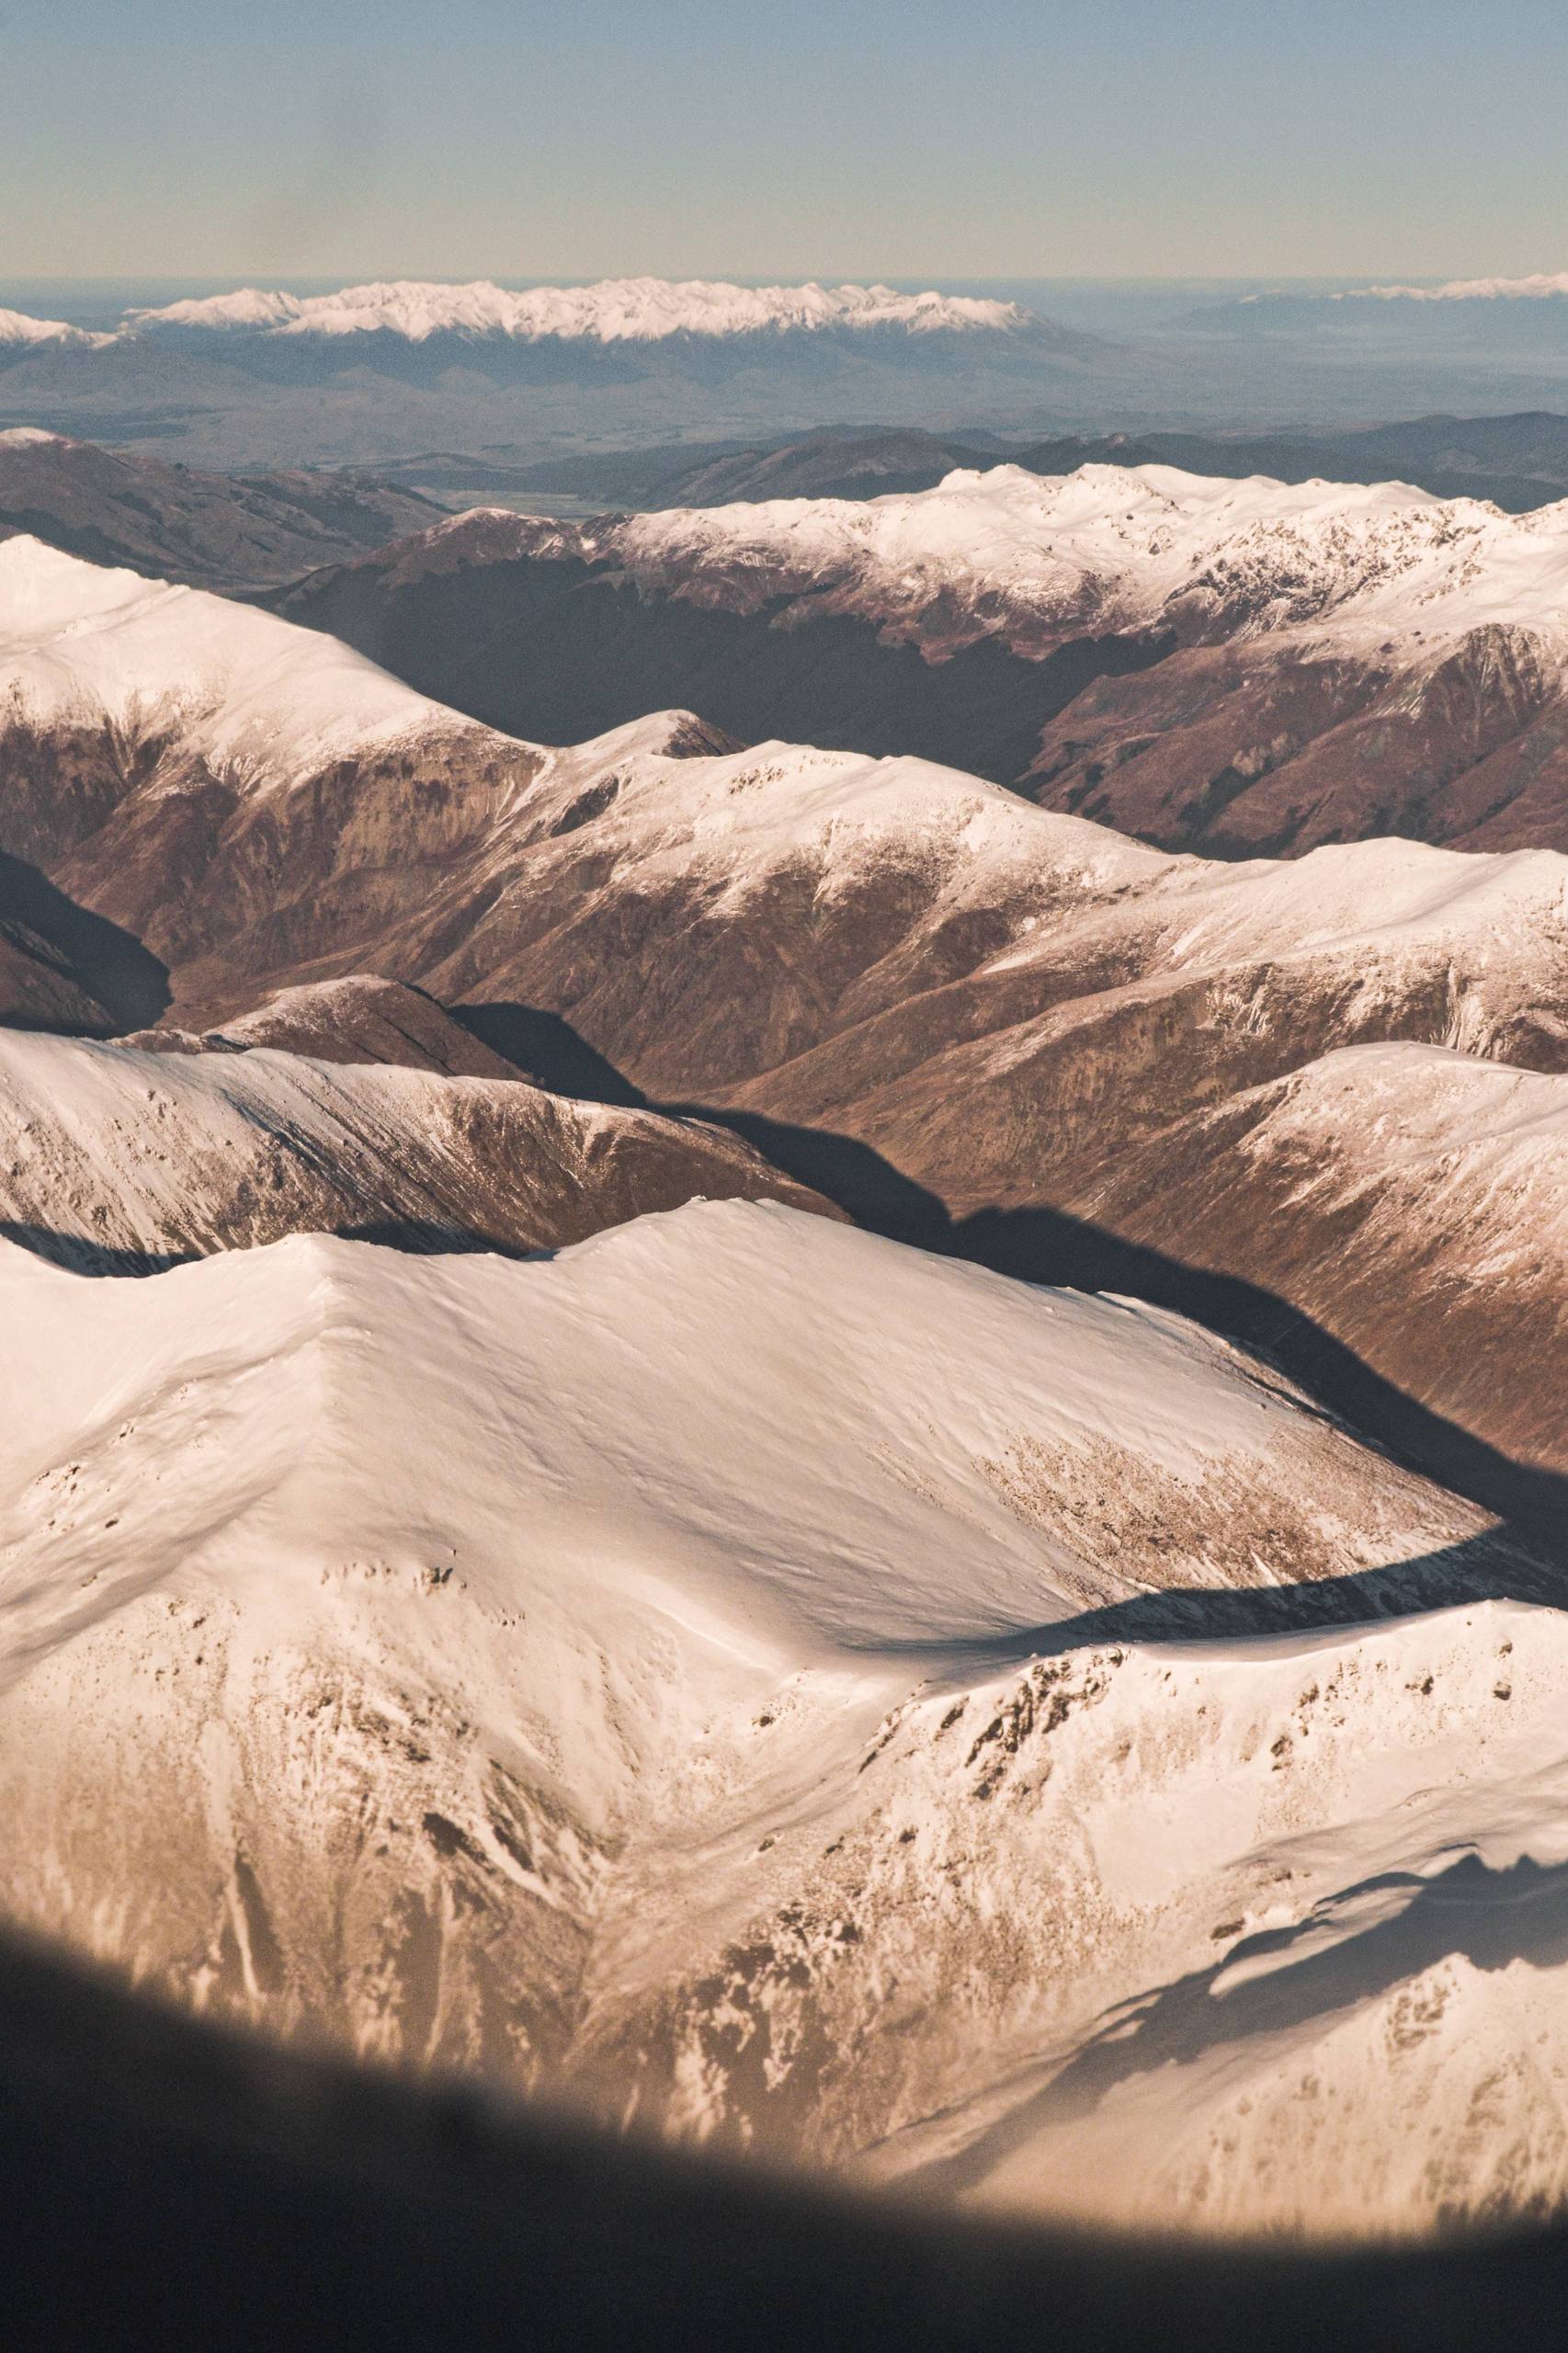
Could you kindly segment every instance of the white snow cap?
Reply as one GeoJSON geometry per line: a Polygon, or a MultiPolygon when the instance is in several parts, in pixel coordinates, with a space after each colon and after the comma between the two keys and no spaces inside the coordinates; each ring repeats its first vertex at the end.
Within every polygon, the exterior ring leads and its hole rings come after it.
{"type": "Polygon", "coordinates": [[[1451,280],[1435,287],[1394,283],[1354,290],[1347,295],[1336,295],[1334,300],[1364,299],[1428,302],[1471,301],[1545,299],[1568,296],[1568,272],[1538,273],[1518,278],[1494,277],[1451,280]]]}
{"type": "Polygon", "coordinates": [[[1439,643],[1491,623],[1568,642],[1568,500],[1517,516],[1473,499],[1445,500],[1400,482],[1369,485],[1206,477],[1169,467],[1088,464],[1065,476],[1042,477],[1013,465],[953,472],[930,490],[864,499],[790,499],[646,513],[609,526],[621,556],[646,571],[756,564],[814,587],[835,585],[846,608],[887,622],[915,618],[939,597],[946,610],[974,613],[976,634],[1035,627],[1140,628],[1179,615],[1255,633],[1297,628],[1313,637],[1439,643]]]}
{"type": "Polygon", "coordinates": [[[404,281],[371,283],[311,298],[254,289],[128,313],[124,334],[132,335],[171,328],[335,335],[382,330],[418,343],[438,333],[504,336],[516,340],[653,341],[678,335],[729,336],[767,330],[893,327],[908,332],[1009,330],[1024,324],[1028,314],[1014,303],[926,291],[906,295],[883,285],[742,287],[733,283],[638,278],[570,288],[537,287],[518,293],[487,281],[455,284],[404,281]]]}
{"type": "Polygon", "coordinates": [[[177,715],[188,744],[222,773],[247,782],[285,781],[313,772],[327,760],[437,732],[486,733],[477,723],[419,695],[336,640],[226,598],[76,559],[25,534],[0,542],[0,699],[40,723],[69,720],[141,729],[177,715]]]}
{"type": "Polygon", "coordinates": [[[99,347],[116,339],[112,335],[87,331],[61,321],[40,319],[11,310],[0,309],[0,346],[66,346],[99,347]]]}

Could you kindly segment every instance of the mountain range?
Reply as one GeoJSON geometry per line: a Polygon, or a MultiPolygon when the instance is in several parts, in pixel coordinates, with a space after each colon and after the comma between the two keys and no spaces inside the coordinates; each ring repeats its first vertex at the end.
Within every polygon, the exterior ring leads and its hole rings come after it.
{"type": "Polygon", "coordinates": [[[687,337],[723,342],[753,337],[895,332],[914,336],[1040,332],[1067,345],[1074,338],[1035,319],[1015,303],[925,291],[912,296],[881,285],[747,287],[722,282],[641,278],[570,288],[540,287],[512,292],[485,280],[464,285],[405,281],[371,283],[307,297],[253,289],[129,311],[119,328],[94,331],[10,312],[0,313],[0,336],[19,349],[44,347],[98,351],[171,338],[222,337],[253,353],[256,346],[303,347],[349,337],[357,353],[384,358],[388,342],[445,347],[448,337],[487,347],[660,345],[687,337]]]}
{"type": "Polygon", "coordinates": [[[204,462],[242,469],[406,458],[455,446],[484,453],[525,437],[534,451],[574,446],[607,432],[699,430],[701,421],[816,425],[846,414],[894,415],[933,404],[1028,406],[1056,389],[1074,407],[1116,379],[1141,382],[1147,363],[1103,341],[998,299],[858,285],[771,287],[642,278],[513,292],[490,284],[374,283],[316,297],[255,288],[131,311],[114,326],[87,327],[0,308],[0,421],[142,446],[176,439],[204,462]]]}
{"type": "Polygon", "coordinates": [[[306,571],[429,525],[441,512],[433,502],[398,485],[361,475],[298,470],[271,475],[222,475],[103,449],[34,426],[0,430],[0,538],[35,534],[68,552],[99,563],[225,590],[290,582],[306,571]]]}
{"type": "MultiPolygon", "coordinates": [[[[404,1005],[370,1032],[364,992],[310,994],[369,972],[459,1009],[466,1035],[547,1087],[727,1121],[793,1177],[896,1233],[983,1252],[1017,1271],[1108,1279],[1101,1231],[1144,1253],[1178,1232],[1186,1265],[1264,1287],[1224,1311],[1253,1338],[1276,1330],[1297,1248],[1306,1267],[1342,1226],[1297,1185],[1290,1196],[1302,1237],[1235,1256],[1246,1228],[1206,1209],[1217,1138],[1234,1126],[1241,1155],[1263,1090],[1345,1047],[1440,1048],[1555,1075],[1568,1067],[1560,948],[1568,864],[1547,849],[1478,856],[1385,840],[1324,847],[1296,861],[1177,858],[943,767],[778,745],[738,751],[676,711],[566,751],[528,745],[426,701],[329,639],[239,605],[98,570],[18,539],[0,547],[0,578],[29,617],[0,671],[14,718],[3,747],[16,782],[0,848],[76,916],[74,975],[119,1017],[40,1025],[197,1032],[271,1040],[314,1054],[340,1019],[363,1051],[457,1073],[472,1068],[450,1048],[410,1053],[404,1005]],[[1194,1207],[1159,1178],[1165,1165],[1192,1167],[1194,1207]]],[[[1399,1325],[1349,1288],[1310,1311],[1394,1388],[1511,1456],[1528,1401],[1476,1380],[1474,1351],[1399,1325]]],[[[1369,1148],[1349,1102],[1337,1112],[1353,1162],[1369,1148]]],[[[1449,1439],[1404,1418],[1400,1441],[1441,1450],[1449,1439]]],[[[38,987],[61,986],[61,962],[37,950],[38,987]]],[[[1494,1098],[1478,1095],[1469,1113],[1488,1132],[1494,1098]]]]}
{"type": "Polygon", "coordinates": [[[1164,430],[1006,441],[994,435],[940,435],[915,428],[829,430],[758,444],[678,445],[619,451],[590,449],[527,465],[484,464],[455,456],[405,461],[389,472],[423,483],[449,482],[469,494],[502,489],[520,506],[530,493],[571,496],[607,510],[702,506],[782,497],[860,498],[935,489],[949,473],[1010,463],[1046,476],[1069,473],[1085,465],[1169,466],[1198,474],[1234,478],[1262,474],[1285,482],[1409,482],[1443,498],[1483,498],[1517,512],[1552,503],[1568,491],[1568,418],[1551,411],[1511,415],[1431,416],[1325,434],[1206,434],[1164,430]]]}
{"type": "Polygon", "coordinates": [[[1552,827],[1562,522],[1416,493],[1090,464],[1061,478],[990,466],[915,494],[683,508],[573,524],[494,511],[449,519],[261,605],[89,561],[19,531],[0,546],[0,1575],[5,1918],[211,2019],[552,2102],[562,2114],[1033,2217],[1371,2238],[1557,2211],[1563,2201],[1563,1439],[1555,1403],[1568,1319],[1568,846],[1552,827]],[[763,740],[717,689],[805,695],[825,641],[877,726],[876,670],[1053,681],[1062,703],[1006,717],[1025,755],[1006,783],[894,744],[763,740]],[[1195,821],[1169,779],[1324,676],[1364,723],[1332,771],[1321,726],[1195,821]],[[1157,692],[1169,722],[1081,791],[1069,747],[1157,692]],[[710,622],[730,648],[667,710],[645,688],[710,622]],[[546,691],[634,702],[599,733],[524,722],[546,691]],[[1506,707],[1518,790],[1483,817],[1485,734],[1506,707]],[[1420,745],[1425,841],[1386,825],[1420,745]],[[1271,793],[1308,812],[1282,844],[1271,793]]]}
{"type": "Polygon", "coordinates": [[[787,733],[871,753],[919,753],[979,771],[1165,847],[1224,856],[1289,853],[1378,831],[1480,847],[1568,844],[1561,756],[1568,502],[1516,516],[1403,486],[1199,477],[1168,467],[1090,467],[1043,479],[1010,464],[947,475],[933,490],[860,500],[783,499],[566,521],[482,508],[281,592],[278,609],[340,635],[425,690],[507,730],[560,740],[604,729],[658,701],[687,701],[743,741],[787,733]]]}

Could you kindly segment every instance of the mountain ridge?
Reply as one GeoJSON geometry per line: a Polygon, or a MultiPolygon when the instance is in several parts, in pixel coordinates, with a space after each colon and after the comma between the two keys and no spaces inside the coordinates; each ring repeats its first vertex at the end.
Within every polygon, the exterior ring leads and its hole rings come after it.
{"type": "Polygon", "coordinates": [[[1410,487],[1199,478],[1166,467],[1089,468],[1044,478],[1005,465],[947,476],[934,490],[858,501],[787,500],[567,520],[482,508],[305,582],[274,600],[281,612],[341,635],[428,689],[522,735],[584,736],[657,700],[693,703],[741,741],[785,733],[871,753],[923,752],[1171,848],[1223,856],[1297,854],[1324,843],[1385,832],[1484,848],[1568,841],[1568,778],[1563,736],[1568,499],[1519,516],[1410,487]]]}

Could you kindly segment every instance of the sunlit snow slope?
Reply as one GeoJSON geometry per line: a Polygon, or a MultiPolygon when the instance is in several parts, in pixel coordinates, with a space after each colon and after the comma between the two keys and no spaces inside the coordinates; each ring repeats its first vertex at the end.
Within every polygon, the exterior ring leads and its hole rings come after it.
{"type": "MultiPolygon", "coordinates": [[[[76,1278],[17,1249],[0,1250],[0,1315],[11,1336],[0,1399],[0,1570],[5,1594],[0,1873],[12,1914],[204,2005],[395,2055],[489,2067],[693,2134],[968,2167],[959,2186],[1056,2202],[1068,2194],[1050,2149],[1024,2190],[994,2163],[997,2118],[1096,2034],[1106,2010],[1210,1966],[1255,1927],[1301,1926],[1374,1871],[1394,1912],[1465,1842],[1517,1852],[1551,1820],[1564,1655],[1553,1580],[1466,1507],[1363,1447],[1266,1372],[1181,1320],[1111,1300],[1032,1290],[777,1207],[729,1203],[643,1219],[545,1260],[417,1259],[304,1237],[125,1284],[76,1278]],[[1444,1614],[1357,1632],[1346,1621],[1442,1606],[1444,1614]],[[1183,1630],[1199,1650],[1148,1647],[1183,1630]]],[[[1314,2188],[1310,2152],[1277,2188],[1217,2151],[1211,2204],[1229,2220],[1294,2211],[1314,2188]]],[[[1537,2132],[1528,2179],[1556,2194],[1555,2112],[1532,2075],[1504,2127],[1537,2132]]],[[[1364,2221],[1421,2221],[1435,2198],[1364,2165],[1364,2221]]],[[[1490,2048],[1473,2016],[1444,2063],[1479,2097],[1490,2048]]],[[[1119,2193],[1175,2211],[1191,2185],[1157,2172],[1119,2193]]],[[[1357,2078],[1363,2120],[1381,2118],[1391,2059],[1357,2078]]],[[[1348,2195],[1355,2137],[1324,2145],[1335,2197],[1348,2195]]],[[[1501,2143],[1444,2195],[1489,2196],[1501,2143]]],[[[1381,1981],[1352,2006],[1376,2055],[1381,1981]]],[[[1470,1995],[1495,2034],[1494,1975],[1470,1995]]]]}
{"type": "Polygon", "coordinates": [[[419,535],[401,561],[464,534],[484,562],[508,553],[611,555],[648,586],[743,610],[792,593],[802,600],[796,619],[852,613],[939,651],[994,636],[1028,654],[1082,633],[1169,627],[1187,641],[1292,631],[1300,646],[1368,652],[1388,638],[1410,637],[1412,656],[1487,624],[1545,631],[1560,656],[1568,639],[1568,502],[1514,516],[1477,499],[1444,499],[1401,482],[1370,484],[1202,476],[1163,465],[1123,468],[1089,463],[1068,474],[1041,476],[1016,466],[952,472],[932,489],[863,499],[780,499],[558,523],[482,509],[419,535]]]}
{"type": "Polygon", "coordinates": [[[648,1211],[672,1209],[695,1197],[766,1196],[827,1210],[724,1131],[693,1122],[570,1100],[512,1078],[444,1077],[424,1070],[324,1061],[272,1050],[171,1053],[0,1030],[0,1232],[84,1272],[145,1271],[166,1260],[270,1242],[292,1233],[364,1233],[415,1248],[498,1247],[517,1251],[555,1246],[648,1211]]]}
{"type": "Polygon", "coordinates": [[[85,563],[23,534],[0,542],[0,706],[9,725],[112,727],[138,751],[160,732],[177,727],[186,754],[254,782],[286,780],[306,767],[438,731],[461,737],[473,724],[434,705],[330,638],[307,639],[270,615],[210,594],[85,563]]]}

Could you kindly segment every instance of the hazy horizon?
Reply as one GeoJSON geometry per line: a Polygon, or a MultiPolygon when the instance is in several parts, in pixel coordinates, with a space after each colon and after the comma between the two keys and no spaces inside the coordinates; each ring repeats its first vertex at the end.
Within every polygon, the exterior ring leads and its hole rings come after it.
{"type": "MultiPolygon", "coordinates": [[[[1010,300],[1062,324],[1114,340],[1158,334],[1188,309],[1265,292],[1327,292],[1379,282],[1362,276],[1262,274],[1228,276],[1107,274],[1009,277],[919,272],[891,278],[871,269],[835,271],[807,268],[777,281],[751,273],[737,275],[730,281],[740,285],[886,282],[899,290],[986,295],[1010,300]]],[[[304,296],[331,292],[352,283],[394,281],[412,274],[389,267],[363,273],[254,272],[0,275],[0,308],[59,318],[71,324],[97,329],[117,324],[128,311],[256,286],[304,296]]],[[[581,284],[580,278],[500,275],[492,281],[506,289],[581,284]]]]}
{"type": "Polygon", "coordinates": [[[151,0],[131,13],[98,0],[12,0],[3,26],[13,108],[0,172],[12,277],[365,278],[394,265],[401,277],[566,280],[612,276],[1235,278],[1519,274],[1561,267],[1568,246],[1558,94],[1568,58],[1568,23],[1560,8],[1517,0],[1481,13],[1456,0],[1396,0],[1377,11],[1334,0],[1305,12],[1277,0],[1192,0],[1176,11],[1147,0],[1108,0],[1093,14],[1051,0],[1006,0],[963,19],[935,0],[789,0],[745,17],[715,0],[681,0],[653,14],[616,0],[571,12],[499,0],[455,0],[438,15],[406,0],[342,0],[329,11],[280,0],[263,10],[151,0]],[[1463,188],[1451,171],[1455,138],[1467,151],[1463,188]]]}

